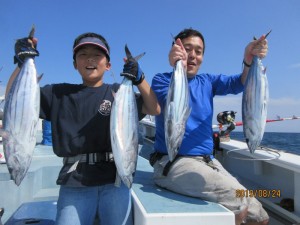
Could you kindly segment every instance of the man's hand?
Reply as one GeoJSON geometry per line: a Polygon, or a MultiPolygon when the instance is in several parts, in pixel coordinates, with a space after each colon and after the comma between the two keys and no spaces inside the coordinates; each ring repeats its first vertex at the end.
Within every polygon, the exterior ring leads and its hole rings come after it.
{"type": "Polygon", "coordinates": [[[169,53],[169,62],[172,67],[174,67],[177,61],[182,60],[182,62],[185,69],[187,67],[187,63],[188,55],[180,39],[178,38],[175,42],[171,49],[169,53]]]}
{"type": "Polygon", "coordinates": [[[260,58],[265,58],[268,52],[268,42],[266,38],[267,36],[270,32],[266,35],[262,35],[258,40],[255,40],[251,42],[246,46],[244,56],[244,63],[247,65],[251,65],[253,57],[253,56],[257,56],[260,58]]]}

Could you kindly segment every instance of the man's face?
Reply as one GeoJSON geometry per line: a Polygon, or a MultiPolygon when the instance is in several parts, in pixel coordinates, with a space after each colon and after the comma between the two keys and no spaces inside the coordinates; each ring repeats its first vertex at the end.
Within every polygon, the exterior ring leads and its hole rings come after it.
{"type": "Polygon", "coordinates": [[[196,36],[191,36],[181,40],[186,51],[188,55],[187,64],[187,76],[190,78],[196,75],[202,63],[203,59],[203,47],[204,49],[203,43],[200,37],[196,36]]]}

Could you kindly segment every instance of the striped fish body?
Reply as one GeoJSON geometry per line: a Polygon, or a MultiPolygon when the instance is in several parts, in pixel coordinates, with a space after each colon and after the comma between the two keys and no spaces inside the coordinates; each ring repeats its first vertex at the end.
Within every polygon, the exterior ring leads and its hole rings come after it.
{"type": "Polygon", "coordinates": [[[243,130],[244,136],[249,149],[251,153],[255,153],[254,152],[260,144],[263,137],[264,132],[266,123],[267,115],[267,106],[269,97],[268,82],[266,74],[266,70],[262,64],[262,60],[255,56],[253,59],[252,64],[249,70],[244,89],[242,101],[242,110],[243,130]]]}
{"type": "Polygon", "coordinates": [[[172,75],[168,91],[166,104],[165,107],[164,124],[166,145],[170,162],[174,160],[179,150],[185,131],[186,122],[190,114],[191,110],[189,106],[189,93],[188,82],[186,74],[181,60],[176,63],[176,65],[172,75]]]}
{"type": "Polygon", "coordinates": [[[131,188],[133,180],[133,175],[136,169],[137,160],[138,154],[138,115],[135,95],[133,89],[132,81],[125,77],[124,78],[115,96],[115,98],[112,107],[110,121],[110,133],[112,149],[117,170],[118,175],[127,187],[131,188]]]}
{"type": "Polygon", "coordinates": [[[11,176],[15,183],[15,184],[19,186],[26,174],[29,168],[36,143],[36,138],[37,126],[39,118],[40,102],[40,91],[37,74],[33,58],[27,58],[24,63],[19,73],[15,79],[7,96],[6,99],[3,118],[3,144],[6,163],[11,176]]]}

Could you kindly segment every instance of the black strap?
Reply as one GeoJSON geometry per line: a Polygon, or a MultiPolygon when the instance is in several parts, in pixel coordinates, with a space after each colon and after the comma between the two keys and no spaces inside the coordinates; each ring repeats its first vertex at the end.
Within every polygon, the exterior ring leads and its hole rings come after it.
{"type": "Polygon", "coordinates": [[[83,163],[92,164],[103,162],[113,162],[114,160],[113,153],[111,152],[104,152],[102,153],[93,153],[83,154],[72,157],[64,157],[64,164],[71,164],[76,162],[79,161],[79,163],[83,163]]]}
{"type": "MultiPolygon", "coordinates": [[[[149,162],[152,167],[156,162],[157,161],[161,159],[165,154],[159,152],[155,152],[150,154],[149,162]]],[[[163,170],[163,175],[166,176],[167,176],[169,172],[171,167],[176,160],[181,156],[177,155],[176,156],[173,161],[168,161],[163,170]]],[[[212,159],[211,161],[210,155],[205,155],[203,156],[202,156],[204,160],[207,164],[209,166],[213,168],[218,170],[214,165],[212,159]]]]}
{"type": "MultiPolygon", "coordinates": [[[[169,172],[171,167],[175,161],[179,158],[179,155],[176,155],[176,156],[172,162],[171,161],[167,161],[169,162],[165,165],[163,172],[163,175],[166,176],[167,176],[169,172]]],[[[210,155],[206,155],[202,156],[207,165],[211,167],[212,169],[216,169],[218,172],[218,168],[214,166],[213,162],[210,157],[210,155]]]]}
{"type": "MultiPolygon", "coordinates": [[[[154,164],[164,156],[168,154],[164,154],[156,151],[156,152],[150,154],[149,162],[152,167],[153,167],[154,164]]],[[[163,170],[163,175],[166,176],[167,176],[168,173],[172,165],[176,160],[179,156],[177,155],[172,162],[170,161],[168,161],[163,170]]]]}
{"type": "Polygon", "coordinates": [[[179,157],[180,156],[176,155],[173,161],[168,161],[168,162],[165,166],[163,170],[163,175],[166,176],[168,175],[170,169],[173,164],[179,157]]]}
{"type": "Polygon", "coordinates": [[[210,155],[206,155],[202,156],[205,162],[208,163],[212,162],[211,157],[210,159],[210,155]]]}
{"type": "Polygon", "coordinates": [[[213,169],[219,171],[219,170],[214,164],[210,156],[211,155],[204,155],[203,158],[207,165],[213,169]]]}
{"type": "Polygon", "coordinates": [[[150,154],[149,162],[152,167],[153,167],[156,162],[157,161],[161,159],[165,154],[159,152],[155,152],[150,154]]]}
{"type": "Polygon", "coordinates": [[[4,212],[4,208],[0,208],[0,218],[3,216],[4,212]]]}

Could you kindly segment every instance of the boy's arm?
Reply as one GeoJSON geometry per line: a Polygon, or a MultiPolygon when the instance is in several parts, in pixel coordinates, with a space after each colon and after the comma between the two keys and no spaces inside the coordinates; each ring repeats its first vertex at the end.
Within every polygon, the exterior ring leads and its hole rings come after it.
{"type": "Polygon", "coordinates": [[[6,86],[5,98],[6,98],[8,94],[14,80],[20,71],[20,68],[19,67],[15,67],[17,68],[15,69],[10,77],[8,82],[6,86]]]}
{"type": "Polygon", "coordinates": [[[156,115],[160,114],[160,106],[157,100],[157,98],[154,92],[151,88],[147,81],[145,80],[145,76],[138,63],[137,60],[144,55],[144,53],[134,58],[126,45],[125,47],[126,57],[124,67],[121,76],[124,76],[131,80],[132,80],[133,84],[136,85],[143,99],[144,103],[142,107],[142,113],[152,115],[156,115]]]}
{"type": "Polygon", "coordinates": [[[157,100],[157,98],[154,92],[151,88],[147,81],[145,79],[137,86],[139,90],[143,99],[144,103],[142,107],[142,113],[152,115],[156,115],[160,114],[161,110],[160,106],[157,100]]]}

